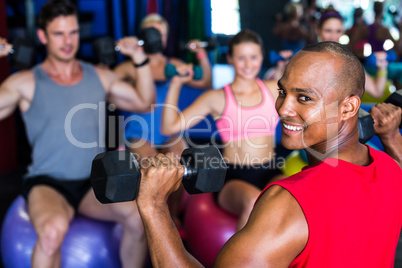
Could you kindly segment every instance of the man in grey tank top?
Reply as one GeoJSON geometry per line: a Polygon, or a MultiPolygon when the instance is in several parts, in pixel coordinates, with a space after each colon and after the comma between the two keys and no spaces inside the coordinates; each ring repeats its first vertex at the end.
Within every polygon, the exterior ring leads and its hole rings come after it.
{"type": "MultiPolygon", "coordinates": [[[[120,254],[123,267],[142,267],[146,256],[146,241],[142,224],[135,201],[115,204],[103,205],[97,200],[90,186],[89,179],[92,160],[99,153],[105,150],[104,138],[105,102],[113,103],[117,108],[137,112],[149,112],[155,97],[155,88],[147,58],[142,48],[137,45],[137,38],[133,37],[124,38],[118,41],[121,53],[131,58],[136,68],[137,83],[133,86],[120,80],[112,71],[77,60],[76,55],[79,45],[79,28],[76,8],[68,0],[48,1],[42,8],[39,17],[38,39],[46,46],[48,54],[45,61],[31,69],[13,74],[0,85],[0,120],[7,117],[18,107],[22,113],[29,141],[32,147],[32,162],[24,179],[23,194],[27,201],[30,219],[37,233],[38,237],[32,256],[32,267],[60,267],[61,246],[70,222],[76,212],[96,219],[120,222],[124,229],[120,254]]],[[[0,56],[5,56],[12,47],[0,38],[0,42],[6,46],[0,52],[0,56]]]]}

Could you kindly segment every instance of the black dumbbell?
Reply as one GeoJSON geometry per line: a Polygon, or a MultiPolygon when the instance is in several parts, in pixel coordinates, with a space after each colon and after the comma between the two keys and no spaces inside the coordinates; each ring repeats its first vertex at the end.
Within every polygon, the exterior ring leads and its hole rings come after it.
{"type": "Polygon", "coordinates": [[[110,66],[115,65],[117,62],[117,51],[114,41],[111,37],[107,36],[105,36],[96,39],[93,44],[93,47],[96,57],[100,63],[110,66]]]}
{"type": "MultiPolygon", "coordinates": [[[[116,64],[117,60],[117,52],[121,49],[117,46],[116,46],[114,41],[110,36],[105,36],[96,39],[93,44],[94,51],[99,62],[106,65],[111,66],[116,64]]],[[[139,46],[143,46],[145,53],[149,54],[153,54],[159,52],[163,50],[161,35],[157,29],[153,27],[148,27],[140,30],[138,37],[139,38],[138,43],[139,46]]]]}
{"type": "MultiPolygon", "coordinates": [[[[359,140],[361,143],[365,143],[369,140],[375,135],[374,126],[374,121],[371,115],[366,111],[360,108],[359,113],[358,125],[359,131],[359,140]]],[[[384,102],[385,103],[389,103],[399,107],[402,107],[402,89],[400,89],[389,96],[384,102]]],[[[399,127],[400,128],[402,128],[402,121],[399,127]]]]}
{"type": "MultiPolygon", "coordinates": [[[[135,200],[138,194],[141,178],[141,168],[134,156],[127,150],[125,151],[112,151],[99,154],[93,160],[90,180],[97,199],[102,203],[108,203],[123,202],[135,200]]],[[[183,177],[183,184],[188,194],[192,194],[221,191],[224,183],[226,172],[226,164],[218,148],[214,146],[207,146],[198,148],[189,148],[183,151],[180,162],[185,168],[185,173],[183,177]]]]}
{"type": "Polygon", "coordinates": [[[150,54],[154,54],[163,51],[162,38],[160,31],[153,27],[147,27],[145,28],[140,29],[138,36],[139,40],[143,40],[143,45],[145,53],[150,54]]]}
{"type": "MultiPolygon", "coordinates": [[[[12,55],[11,58],[11,65],[13,68],[21,70],[22,69],[27,69],[31,67],[35,64],[35,50],[34,46],[29,40],[21,38],[15,38],[13,42],[13,48],[8,52],[12,55]]],[[[5,47],[0,45],[0,49],[4,49],[5,47]]]]}

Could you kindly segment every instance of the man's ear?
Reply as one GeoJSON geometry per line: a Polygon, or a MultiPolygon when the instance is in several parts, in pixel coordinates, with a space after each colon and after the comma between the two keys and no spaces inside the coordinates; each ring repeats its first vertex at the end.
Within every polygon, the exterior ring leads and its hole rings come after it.
{"type": "Polygon", "coordinates": [[[37,31],[37,35],[40,42],[44,45],[46,45],[48,40],[47,41],[47,36],[44,30],[42,29],[38,29],[37,31]]]}
{"type": "Polygon", "coordinates": [[[353,96],[346,97],[342,102],[340,108],[341,106],[341,119],[342,121],[346,121],[353,117],[358,113],[360,106],[361,101],[359,97],[355,95],[351,95],[353,96]]]}

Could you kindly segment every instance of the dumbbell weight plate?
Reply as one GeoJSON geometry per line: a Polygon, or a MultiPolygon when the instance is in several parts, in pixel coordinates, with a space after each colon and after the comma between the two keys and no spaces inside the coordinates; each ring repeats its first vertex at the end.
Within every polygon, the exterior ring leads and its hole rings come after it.
{"type": "Polygon", "coordinates": [[[33,45],[29,40],[21,38],[16,38],[13,42],[13,52],[11,58],[11,64],[13,68],[21,70],[31,68],[35,63],[35,49],[33,45]]]}
{"type": "Polygon", "coordinates": [[[372,138],[375,134],[373,125],[374,121],[372,117],[368,112],[363,109],[359,108],[358,122],[359,138],[359,142],[363,144],[365,143],[372,138]]]}
{"type": "Polygon", "coordinates": [[[212,192],[217,192],[222,189],[225,179],[227,166],[218,148],[214,146],[204,146],[206,147],[193,148],[189,148],[184,151],[181,157],[180,161],[182,165],[187,167],[188,176],[182,180],[184,187],[189,194],[194,194],[212,192]]]}
{"type": "Polygon", "coordinates": [[[101,203],[110,203],[132,201],[137,197],[141,178],[141,173],[137,162],[133,155],[127,150],[123,151],[111,151],[99,154],[95,157],[92,163],[91,178],[91,183],[97,198],[101,203]]]}

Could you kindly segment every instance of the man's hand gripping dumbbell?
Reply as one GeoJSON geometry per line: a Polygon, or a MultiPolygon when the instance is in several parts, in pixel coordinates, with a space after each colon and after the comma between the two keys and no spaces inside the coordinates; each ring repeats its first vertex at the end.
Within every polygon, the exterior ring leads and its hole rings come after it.
{"type": "MultiPolygon", "coordinates": [[[[129,151],[113,151],[102,153],[96,156],[93,161],[91,175],[91,183],[97,198],[101,203],[110,203],[130,201],[135,200],[137,197],[142,178],[147,178],[147,175],[153,172],[158,168],[162,168],[167,172],[173,172],[177,173],[177,189],[183,177],[183,184],[187,192],[191,194],[213,192],[220,191],[224,183],[226,172],[226,165],[222,156],[218,148],[214,146],[206,146],[198,148],[189,148],[184,151],[180,159],[180,163],[170,155],[157,154],[157,156],[144,159],[139,163],[129,151]]],[[[163,183],[163,178],[156,178],[163,183]]]]}

